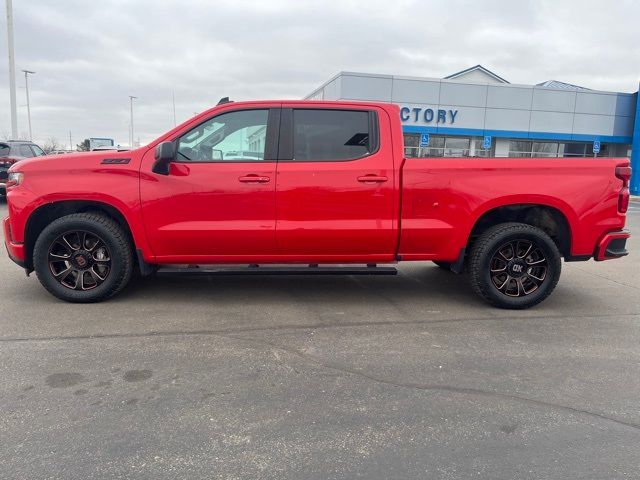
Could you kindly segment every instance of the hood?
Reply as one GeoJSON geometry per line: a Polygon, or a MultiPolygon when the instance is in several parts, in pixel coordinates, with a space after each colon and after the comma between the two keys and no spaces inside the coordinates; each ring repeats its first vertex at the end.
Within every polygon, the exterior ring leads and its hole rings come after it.
{"type": "Polygon", "coordinates": [[[144,148],[128,151],[104,151],[76,152],[67,154],[55,155],[48,155],[44,156],[27,158],[20,160],[11,166],[10,171],[28,172],[34,170],[40,171],[51,170],[63,170],[94,169],[103,163],[104,159],[132,159],[140,155],[140,151],[144,148]]]}

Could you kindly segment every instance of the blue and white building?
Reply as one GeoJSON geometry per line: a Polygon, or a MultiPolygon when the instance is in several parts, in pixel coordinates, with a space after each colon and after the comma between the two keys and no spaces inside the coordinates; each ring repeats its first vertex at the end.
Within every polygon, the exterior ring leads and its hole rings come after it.
{"type": "Polygon", "coordinates": [[[638,194],[640,189],[640,107],[638,92],[630,93],[598,91],[553,80],[533,85],[514,85],[479,64],[444,78],[423,78],[348,72],[340,72],[305,98],[321,100],[367,100],[391,102],[399,105],[405,138],[405,155],[413,157],[436,156],[535,157],[585,157],[626,156],[631,157],[634,174],[631,193],[638,194]]]}

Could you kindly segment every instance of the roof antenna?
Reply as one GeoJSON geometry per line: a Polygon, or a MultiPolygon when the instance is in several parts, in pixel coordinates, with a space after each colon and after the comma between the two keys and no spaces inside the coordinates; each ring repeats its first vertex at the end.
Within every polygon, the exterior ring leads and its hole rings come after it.
{"type": "Polygon", "coordinates": [[[217,104],[218,105],[227,104],[225,103],[230,103],[232,102],[229,98],[228,96],[226,97],[221,98],[217,104]]]}

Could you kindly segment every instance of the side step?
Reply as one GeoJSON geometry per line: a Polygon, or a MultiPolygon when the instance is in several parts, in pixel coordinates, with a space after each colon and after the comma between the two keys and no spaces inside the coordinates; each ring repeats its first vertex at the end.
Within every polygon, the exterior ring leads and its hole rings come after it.
{"type": "Polygon", "coordinates": [[[379,266],[372,264],[365,267],[353,266],[320,266],[313,264],[306,267],[302,266],[265,266],[251,265],[247,267],[231,267],[223,266],[217,267],[192,265],[184,267],[173,266],[161,267],[158,269],[157,274],[165,274],[172,275],[176,274],[197,275],[397,275],[397,269],[392,266],[379,266]]]}

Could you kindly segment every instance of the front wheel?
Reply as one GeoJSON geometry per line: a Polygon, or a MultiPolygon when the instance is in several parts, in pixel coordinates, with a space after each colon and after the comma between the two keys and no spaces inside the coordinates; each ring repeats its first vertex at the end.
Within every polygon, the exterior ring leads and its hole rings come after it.
{"type": "Polygon", "coordinates": [[[475,242],[471,251],[468,265],[472,287],[476,293],[491,304],[500,308],[515,309],[524,309],[538,304],[551,294],[558,282],[561,271],[561,255],[552,239],[540,229],[527,224],[515,223],[505,223],[493,227],[482,234],[475,242]]]}
{"type": "Polygon", "coordinates": [[[121,290],[130,280],[133,269],[133,257],[132,250],[127,234],[119,224],[109,217],[96,213],[78,213],[68,215],[55,220],[44,229],[36,241],[33,254],[34,268],[40,282],[51,294],[65,301],[79,303],[97,302],[109,298],[121,290]]]}

